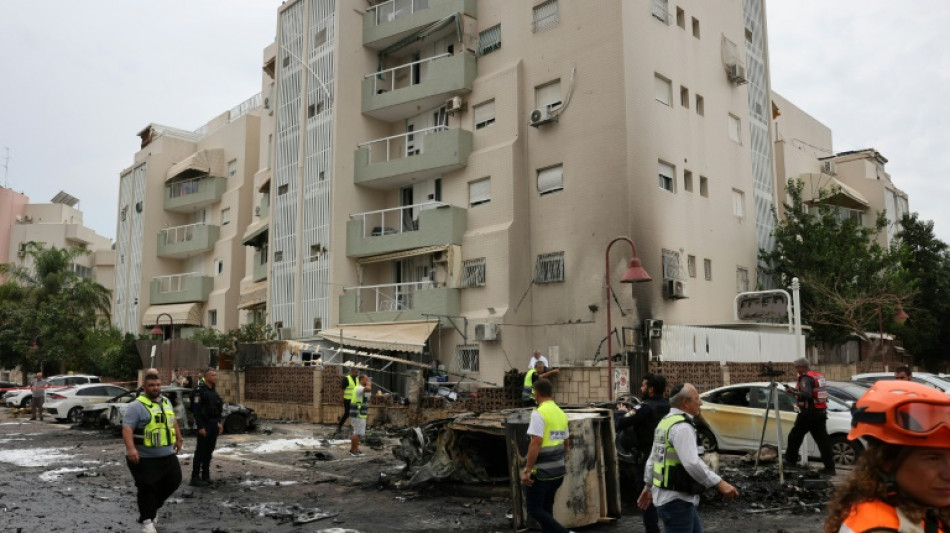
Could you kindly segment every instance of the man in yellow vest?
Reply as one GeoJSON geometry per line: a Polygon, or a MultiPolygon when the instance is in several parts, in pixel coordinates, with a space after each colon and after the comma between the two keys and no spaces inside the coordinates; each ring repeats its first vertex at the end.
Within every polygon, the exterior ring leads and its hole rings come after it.
{"type": "Polygon", "coordinates": [[[369,405],[371,394],[371,382],[369,376],[363,374],[358,377],[358,385],[353,393],[349,408],[349,414],[352,428],[350,456],[360,456],[364,455],[360,448],[360,439],[365,433],[369,409],[369,405]]]}
{"type": "Polygon", "coordinates": [[[359,385],[358,380],[359,369],[354,365],[349,368],[349,373],[342,378],[341,383],[341,387],[343,390],[343,413],[340,418],[337,428],[334,435],[340,434],[344,423],[350,415],[350,407],[354,392],[359,385]]]}
{"type": "Polygon", "coordinates": [[[144,393],[131,402],[124,416],[122,432],[126,450],[127,465],[135,481],[138,492],[139,521],[142,525],[142,533],[156,533],[155,524],[157,511],[179,486],[182,479],[180,464],[176,455],[180,452],[183,443],[181,431],[170,401],[161,395],[161,381],[157,374],[149,374],[144,377],[144,393]]]}
{"type": "Polygon", "coordinates": [[[557,490],[561,485],[566,472],[566,458],[569,448],[569,434],[567,417],[552,399],[553,387],[549,380],[542,378],[533,382],[533,391],[538,407],[532,411],[527,433],[530,439],[524,468],[521,475],[521,481],[525,489],[525,500],[527,513],[540,524],[542,533],[571,533],[553,517],[553,506],[557,490]]]}
{"type": "Polygon", "coordinates": [[[552,375],[559,373],[559,369],[552,369],[545,372],[546,367],[544,361],[537,360],[534,367],[527,372],[524,379],[522,395],[522,399],[525,407],[533,407],[537,405],[533,391],[533,383],[538,379],[547,378],[552,375]]]}

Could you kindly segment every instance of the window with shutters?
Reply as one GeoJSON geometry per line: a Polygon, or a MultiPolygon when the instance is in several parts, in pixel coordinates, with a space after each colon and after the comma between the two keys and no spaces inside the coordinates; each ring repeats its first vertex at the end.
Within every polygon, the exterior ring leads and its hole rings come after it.
{"type": "Polygon", "coordinates": [[[469,202],[471,208],[491,201],[491,194],[490,177],[485,178],[469,182],[469,202]]]}
{"type": "Polygon", "coordinates": [[[555,253],[542,254],[537,257],[535,282],[539,283],[545,283],[562,282],[565,280],[564,257],[564,252],[553,252],[555,253]]]}
{"type": "Polygon", "coordinates": [[[749,270],[744,267],[737,267],[736,273],[737,291],[740,292],[746,292],[750,291],[750,285],[749,270]]]}
{"type": "Polygon", "coordinates": [[[532,30],[535,33],[549,29],[557,26],[559,22],[558,5],[557,0],[549,0],[533,7],[532,30]]]}
{"type": "Polygon", "coordinates": [[[501,25],[498,24],[479,33],[478,55],[485,55],[501,48],[501,25]]]}
{"type": "Polygon", "coordinates": [[[474,129],[479,130],[483,129],[495,123],[495,112],[494,99],[475,105],[473,109],[474,121],[474,129]]]}
{"type": "Polygon", "coordinates": [[[209,325],[212,326],[216,326],[217,324],[217,311],[215,310],[210,310],[208,311],[208,315],[209,325]]]}
{"type": "Polygon", "coordinates": [[[466,372],[479,372],[479,346],[476,344],[465,344],[463,345],[457,345],[456,352],[456,364],[459,371],[466,372]]]}
{"type": "Polygon", "coordinates": [[[744,195],[743,191],[737,189],[733,189],[733,209],[734,215],[740,219],[743,219],[745,215],[744,210],[744,195]]]}
{"type": "Polygon", "coordinates": [[[230,224],[231,219],[230,208],[223,208],[220,213],[221,223],[222,226],[230,224]]]}
{"type": "Polygon", "coordinates": [[[696,257],[692,255],[687,255],[687,268],[689,277],[694,278],[696,277],[696,257]]]}
{"type": "Polygon", "coordinates": [[[563,165],[557,165],[541,169],[537,171],[537,187],[540,195],[544,195],[563,190],[563,165]]]}
{"type": "Polygon", "coordinates": [[[672,107],[672,84],[670,80],[655,72],[655,100],[665,105],[672,107]]]}
{"type": "Polygon", "coordinates": [[[483,257],[463,261],[462,268],[462,286],[466,288],[477,287],[481,287],[486,285],[486,267],[485,258],[483,257]]]}
{"type": "Polygon", "coordinates": [[[237,159],[233,159],[227,163],[227,173],[228,177],[232,177],[236,175],[237,171],[237,159]]]}
{"type": "Polygon", "coordinates": [[[658,161],[658,171],[659,187],[668,191],[674,192],[675,172],[675,167],[662,161],[658,161]]]}
{"type": "Polygon", "coordinates": [[[562,103],[560,79],[546,83],[535,88],[536,104],[536,108],[546,108],[549,110],[559,107],[562,103]]]}
{"type": "Polygon", "coordinates": [[[706,280],[712,280],[712,269],[711,260],[709,259],[704,259],[704,275],[706,280]]]}
{"type": "Polygon", "coordinates": [[[741,137],[742,134],[741,129],[741,121],[736,115],[728,114],[728,134],[730,139],[738,144],[742,144],[741,137]]]}

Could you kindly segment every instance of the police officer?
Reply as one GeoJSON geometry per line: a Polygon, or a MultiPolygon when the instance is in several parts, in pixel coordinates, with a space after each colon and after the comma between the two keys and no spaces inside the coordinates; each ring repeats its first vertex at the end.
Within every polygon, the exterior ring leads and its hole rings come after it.
{"type": "Polygon", "coordinates": [[[205,486],[210,484],[210,464],[218,436],[223,430],[222,414],[223,410],[223,402],[215,389],[217,377],[216,370],[209,368],[205,372],[198,385],[192,394],[192,408],[198,433],[196,448],[194,455],[191,482],[191,486],[205,486]]]}
{"type": "Polygon", "coordinates": [[[355,391],[359,385],[358,379],[359,369],[354,365],[349,368],[349,373],[342,378],[341,387],[344,391],[343,396],[343,413],[340,418],[337,428],[334,435],[340,434],[344,423],[350,415],[351,405],[355,391]]]}
{"type": "Polygon", "coordinates": [[[528,371],[525,375],[523,386],[522,398],[523,402],[526,407],[532,407],[537,405],[533,392],[533,384],[538,379],[547,378],[552,375],[559,373],[559,369],[553,369],[545,372],[545,365],[544,361],[536,360],[533,368],[528,371]]]}
{"type": "Polygon", "coordinates": [[[179,486],[182,478],[180,465],[176,454],[180,452],[183,443],[179,424],[169,400],[161,395],[161,382],[158,375],[150,373],[144,378],[144,393],[131,403],[124,416],[122,433],[126,451],[127,464],[135,482],[138,492],[137,500],[139,512],[138,522],[142,524],[142,533],[157,533],[154,524],[157,512],[166,500],[179,486]]]}
{"type": "Polygon", "coordinates": [[[797,389],[785,386],[786,391],[795,395],[799,412],[793,427],[789,433],[787,449],[785,455],[785,464],[791,466],[798,460],[800,447],[806,434],[810,433],[818,447],[824,466],[820,473],[833,476],[836,472],[832,449],[826,427],[827,413],[827,394],[824,376],[820,373],[809,369],[808,359],[800,358],[793,363],[798,375],[797,389]]]}
{"type": "MultiPolygon", "coordinates": [[[[617,434],[623,434],[629,427],[634,436],[633,449],[635,469],[634,476],[635,492],[638,493],[643,490],[645,465],[652,448],[654,432],[660,420],[670,412],[670,403],[664,396],[667,383],[663,375],[648,374],[642,379],[641,392],[642,402],[634,407],[632,412],[619,420],[616,426],[617,434]]],[[[643,512],[643,521],[646,533],[660,533],[658,516],[655,506],[651,503],[643,512]]],[[[620,405],[617,409],[624,413],[628,412],[627,407],[620,405]]]]}

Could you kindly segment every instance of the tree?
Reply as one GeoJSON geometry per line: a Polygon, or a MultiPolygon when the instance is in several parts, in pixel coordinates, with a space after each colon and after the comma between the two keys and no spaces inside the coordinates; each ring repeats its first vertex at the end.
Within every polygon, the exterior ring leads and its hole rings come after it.
{"type": "Polygon", "coordinates": [[[788,285],[794,276],[801,280],[802,321],[812,327],[812,338],[819,342],[840,343],[855,334],[867,340],[864,331],[877,331],[879,315],[890,328],[889,320],[898,302],[909,298],[912,293],[912,285],[907,274],[901,267],[900,252],[885,249],[876,242],[876,237],[886,226],[885,214],[879,212],[872,227],[865,226],[829,202],[839,191],[835,188],[819,190],[815,202],[804,202],[802,193],[805,186],[801,180],[789,181],[784,219],[779,220],[775,211],[775,249],[758,251],[762,271],[784,285],[788,285]]]}

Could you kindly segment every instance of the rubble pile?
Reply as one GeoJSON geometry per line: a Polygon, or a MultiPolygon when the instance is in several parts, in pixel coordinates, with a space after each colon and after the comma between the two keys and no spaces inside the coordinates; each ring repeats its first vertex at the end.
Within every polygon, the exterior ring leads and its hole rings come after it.
{"type": "MultiPolygon", "coordinates": [[[[811,514],[822,513],[827,503],[833,496],[835,488],[829,478],[821,476],[817,471],[805,470],[797,470],[785,473],[784,484],[780,482],[778,466],[774,464],[760,465],[757,472],[751,464],[733,466],[722,466],[719,473],[728,481],[737,487],[741,495],[739,505],[746,508],[745,513],[765,513],[780,511],[801,514],[811,514]]],[[[723,502],[715,491],[709,491],[704,496],[704,507],[733,507],[735,503],[723,502]]]]}

